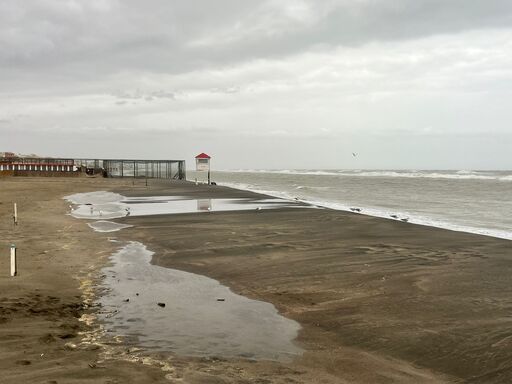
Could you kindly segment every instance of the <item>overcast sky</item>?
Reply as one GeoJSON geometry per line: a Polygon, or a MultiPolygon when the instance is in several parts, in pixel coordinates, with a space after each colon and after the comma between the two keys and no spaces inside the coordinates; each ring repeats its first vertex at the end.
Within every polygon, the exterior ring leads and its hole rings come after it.
{"type": "Polygon", "coordinates": [[[1,0],[0,11],[0,150],[56,156],[114,158],[185,158],[190,169],[194,155],[203,151],[212,155],[214,168],[385,168],[428,169],[512,169],[512,1],[508,0],[250,0],[174,0],[1,0]]]}

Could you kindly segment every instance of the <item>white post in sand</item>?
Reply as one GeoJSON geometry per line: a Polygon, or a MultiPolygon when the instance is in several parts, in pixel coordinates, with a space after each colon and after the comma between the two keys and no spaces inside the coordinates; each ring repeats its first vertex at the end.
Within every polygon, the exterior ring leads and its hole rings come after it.
{"type": "Polygon", "coordinates": [[[17,204],[18,203],[14,203],[14,217],[13,215],[14,221],[14,225],[17,225],[18,223],[17,205],[17,204]]]}
{"type": "Polygon", "coordinates": [[[13,244],[12,243],[10,250],[10,263],[11,277],[13,277],[17,275],[17,269],[16,250],[16,246],[13,244]]]}

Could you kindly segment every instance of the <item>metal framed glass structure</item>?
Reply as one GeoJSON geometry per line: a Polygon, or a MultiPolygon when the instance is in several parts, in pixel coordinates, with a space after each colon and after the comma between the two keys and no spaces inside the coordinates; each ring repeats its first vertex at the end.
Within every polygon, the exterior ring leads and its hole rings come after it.
{"type": "Polygon", "coordinates": [[[185,180],[186,178],[185,160],[143,160],[121,159],[83,159],[61,158],[17,157],[2,157],[0,160],[0,172],[4,171],[9,174],[15,176],[35,175],[48,176],[55,174],[69,173],[75,175],[79,173],[92,174],[101,174],[106,177],[122,177],[145,178],[174,179],[185,180]]]}

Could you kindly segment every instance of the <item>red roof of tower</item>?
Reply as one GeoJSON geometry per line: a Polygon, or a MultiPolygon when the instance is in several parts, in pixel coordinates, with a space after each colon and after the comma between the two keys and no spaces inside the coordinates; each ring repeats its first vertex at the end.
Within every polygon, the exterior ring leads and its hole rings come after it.
{"type": "Polygon", "coordinates": [[[197,158],[202,159],[210,159],[211,157],[205,153],[202,153],[198,155],[194,158],[199,159],[197,158]]]}

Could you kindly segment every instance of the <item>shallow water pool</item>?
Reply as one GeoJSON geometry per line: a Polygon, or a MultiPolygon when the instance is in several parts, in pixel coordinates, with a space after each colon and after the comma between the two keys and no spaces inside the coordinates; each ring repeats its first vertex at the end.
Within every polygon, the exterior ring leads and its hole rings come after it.
{"type": "Polygon", "coordinates": [[[161,352],[173,352],[180,355],[193,356],[212,356],[287,361],[301,354],[302,350],[293,342],[300,328],[298,323],[280,315],[272,304],[254,300],[236,294],[215,280],[207,277],[182,271],[157,266],[150,264],[152,253],[140,242],[130,242],[110,257],[113,265],[103,269],[106,276],[103,285],[108,292],[98,300],[102,307],[99,317],[108,332],[116,336],[123,336],[126,343],[161,352]]]}

